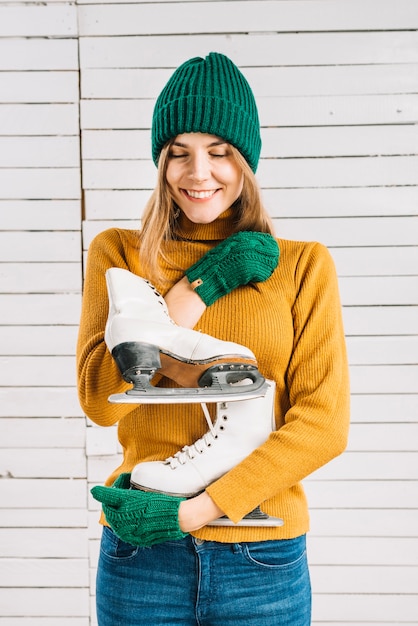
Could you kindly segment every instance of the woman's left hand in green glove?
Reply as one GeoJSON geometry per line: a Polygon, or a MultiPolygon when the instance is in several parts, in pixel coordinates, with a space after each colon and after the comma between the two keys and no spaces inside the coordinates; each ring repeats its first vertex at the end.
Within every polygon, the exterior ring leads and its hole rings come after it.
{"type": "Polygon", "coordinates": [[[119,538],[130,544],[145,547],[171,540],[181,539],[188,534],[180,529],[178,516],[180,503],[186,499],[153,492],[148,492],[130,488],[130,474],[126,473],[120,475],[111,487],[97,486],[92,488],[91,492],[94,498],[102,503],[103,509],[107,522],[119,538]]]}

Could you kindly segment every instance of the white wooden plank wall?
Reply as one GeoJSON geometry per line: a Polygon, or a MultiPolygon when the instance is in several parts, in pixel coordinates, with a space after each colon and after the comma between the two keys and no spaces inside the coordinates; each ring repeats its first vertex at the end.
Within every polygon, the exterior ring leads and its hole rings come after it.
{"type": "Polygon", "coordinates": [[[81,132],[81,166],[84,200],[83,251],[97,232],[112,225],[136,228],[156,177],[150,157],[150,123],[154,99],[175,67],[187,58],[214,50],[228,54],[249,78],[258,100],[263,132],[263,154],[258,173],[264,197],[281,237],[322,241],[328,245],[336,261],[341,287],[352,378],[352,427],[348,452],[305,481],[313,515],[309,546],[314,596],[313,623],[317,626],[418,624],[418,385],[417,381],[418,269],[418,3],[414,0],[280,0],[180,1],[78,0],[77,5],[56,0],[44,3],[0,3],[0,267],[1,431],[0,626],[95,626],[94,581],[99,539],[98,508],[85,487],[102,482],[120,458],[114,429],[86,428],[74,392],[74,346],[79,309],[81,273],[79,128],[81,132]],[[81,86],[80,123],[78,117],[78,78],[81,86]]]}
{"type": "MultiPolygon", "coordinates": [[[[339,272],[351,368],[353,398],[351,439],[347,453],[306,481],[312,512],[312,530],[309,541],[314,597],[314,621],[315,625],[418,624],[418,395],[417,373],[418,325],[418,235],[416,219],[418,204],[418,3],[413,0],[321,0],[186,2],[125,2],[81,0],[79,6],[83,178],[85,198],[84,250],[97,232],[113,224],[137,228],[143,205],[155,181],[155,169],[150,159],[150,121],[154,99],[175,67],[189,57],[205,55],[213,49],[228,54],[249,78],[259,102],[263,136],[263,156],[258,172],[265,199],[282,237],[323,241],[331,248],[339,272]]],[[[117,461],[114,439],[95,427],[90,433],[89,482],[102,481],[117,461]]],[[[92,502],[91,551],[97,558],[98,546],[97,513],[92,502]]]]}
{"type": "Polygon", "coordinates": [[[78,404],[75,388],[74,350],[79,314],[82,277],[78,43],[77,30],[77,9],[74,3],[49,2],[37,3],[9,3],[0,4],[0,405],[0,626],[88,626],[90,613],[87,516],[87,487],[85,441],[85,419],[78,404]]]}

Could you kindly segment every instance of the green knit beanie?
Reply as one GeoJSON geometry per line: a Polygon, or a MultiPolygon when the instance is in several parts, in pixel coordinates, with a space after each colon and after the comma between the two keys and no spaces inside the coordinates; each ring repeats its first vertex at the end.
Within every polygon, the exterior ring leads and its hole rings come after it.
{"type": "Polygon", "coordinates": [[[160,153],[166,142],[180,134],[192,132],[200,132],[218,136],[234,146],[240,151],[254,172],[257,168],[261,149],[260,125],[255,98],[247,81],[235,64],[227,56],[213,52],[205,58],[195,57],[182,64],[173,74],[163,89],[155,104],[152,123],[152,158],[157,166],[160,153]]]}

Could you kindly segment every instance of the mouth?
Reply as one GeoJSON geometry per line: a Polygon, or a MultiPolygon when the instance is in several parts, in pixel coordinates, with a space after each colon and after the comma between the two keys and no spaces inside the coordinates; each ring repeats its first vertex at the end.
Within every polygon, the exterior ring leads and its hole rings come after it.
{"type": "Polygon", "coordinates": [[[194,190],[182,189],[183,193],[188,197],[195,199],[208,199],[212,197],[218,191],[217,189],[209,190],[198,191],[194,190]]]}

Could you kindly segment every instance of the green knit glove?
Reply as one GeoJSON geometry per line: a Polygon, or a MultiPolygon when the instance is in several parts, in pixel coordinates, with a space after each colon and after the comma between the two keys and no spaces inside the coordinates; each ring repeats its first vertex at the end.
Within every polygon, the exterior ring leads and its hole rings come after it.
{"type": "Polygon", "coordinates": [[[96,486],[91,489],[92,496],[103,504],[103,511],[108,523],[119,538],[130,544],[145,547],[171,540],[181,539],[188,534],[181,531],[178,519],[178,511],[180,503],[185,499],[152,492],[147,492],[130,488],[130,473],[125,473],[120,475],[111,487],[96,486]]]}
{"type": "Polygon", "coordinates": [[[278,265],[280,251],[277,242],[274,237],[269,234],[249,231],[243,231],[234,234],[204,255],[201,259],[188,269],[185,273],[193,288],[207,306],[239,286],[254,282],[262,282],[268,279],[278,265]]]}

